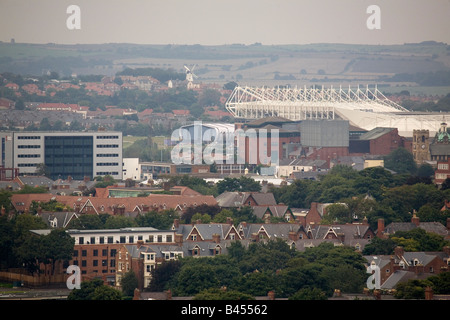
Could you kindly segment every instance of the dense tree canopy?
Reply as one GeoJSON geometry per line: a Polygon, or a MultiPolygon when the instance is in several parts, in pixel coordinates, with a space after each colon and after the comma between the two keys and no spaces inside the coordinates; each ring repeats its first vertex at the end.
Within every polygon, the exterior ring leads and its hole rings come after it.
{"type": "Polygon", "coordinates": [[[266,296],[269,291],[274,291],[278,297],[290,297],[300,299],[307,297],[314,299],[323,299],[331,295],[337,287],[343,292],[360,292],[365,284],[366,276],[362,256],[349,247],[336,247],[331,244],[324,243],[314,248],[309,248],[303,253],[291,248],[283,241],[279,239],[266,242],[251,243],[246,249],[241,242],[233,242],[228,249],[228,255],[217,256],[213,259],[205,258],[184,258],[179,261],[166,263],[161,266],[167,273],[157,269],[153,271],[154,290],[169,289],[176,295],[184,296],[189,295],[198,295],[197,297],[216,299],[227,295],[217,291],[225,288],[232,295],[244,295],[245,297],[266,296]]]}

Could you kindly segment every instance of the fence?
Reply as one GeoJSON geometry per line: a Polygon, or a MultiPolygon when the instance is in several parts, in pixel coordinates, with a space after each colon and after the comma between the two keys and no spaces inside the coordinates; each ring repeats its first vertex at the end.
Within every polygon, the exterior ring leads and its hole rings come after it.
{"type": "Polygon", "coordinates": [[[38,274],[32,275],[24,273],[18,272],[14,272],[8,271],[0,271],[0,281],[14,283],[19,283],[26,287],[65,287],[68,275],[62,274],[50,275],[38,274]]]}

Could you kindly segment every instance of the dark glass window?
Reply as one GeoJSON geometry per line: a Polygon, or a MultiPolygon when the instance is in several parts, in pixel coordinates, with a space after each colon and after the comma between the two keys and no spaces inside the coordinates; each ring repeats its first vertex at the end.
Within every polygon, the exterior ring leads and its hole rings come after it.
{"type": "Polygon", "coordinates": [[[76,180],[82,180],[86,176],[93,178],[93,136],[45,136],[45,163],[50,173],[50,178],[55,180],[59,178],[65,179],[69,176],[76,180]]]}

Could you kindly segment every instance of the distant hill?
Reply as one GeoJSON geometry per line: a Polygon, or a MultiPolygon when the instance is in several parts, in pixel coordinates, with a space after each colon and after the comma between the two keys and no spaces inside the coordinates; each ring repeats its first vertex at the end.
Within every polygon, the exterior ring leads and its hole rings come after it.
{"type": "Polygon", "coordinates": [[[152,68],[171,70],[175,73],[184,73],[183,65],[197,65],[198,82],[226,83],[232,81],[253,85],[308,85],[318,83],[354,84],[361,83],[378,83],[392,77],[396,74],[415,74],[450,70],[450,45],[429,41],[415,44],[391,45],[310,44],[306,45],[265,45],[258,43],[251,45],[236,44],[215,46],[191,45],[154,45],[120,44],[65,45],[51,44],[0,43],[0,72],[9,72],[25,75],[41,75],[56,71],[60,76],[83,75],[114,75],[127,69],[152,68]]]}

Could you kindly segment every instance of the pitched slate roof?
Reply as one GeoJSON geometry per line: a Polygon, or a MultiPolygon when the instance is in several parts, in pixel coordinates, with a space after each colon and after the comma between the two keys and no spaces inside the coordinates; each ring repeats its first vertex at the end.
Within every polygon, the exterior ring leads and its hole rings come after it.
{"type": "Polygon", "coordinates": [[[212,240],[214,234],[219,234],[221,239],[226,239],[230,232],[234,232],[239,239],[239,235],[236,228],[232,224],[226,223],[213,223],[205,224],[199,223],[201,224],[182,224],[177,228],[172,228],[178,234],[183,234],[183,241],[190,240],[190,236],[193,232],[197,231],[201,238],[201,240],[205,241],[212,240]]]}
{"type": "Polygon", "coordinates": [[[72,212],[43,212],[36,215],[42,218],[42,219],[49,227],[54,228],[65,228],[69,224],[72,219],[77,219],[78,217],[76,213],[72,212]]]}
{"type": "Polygon", "coordinates": [[[109,198],[86,197],[70,196],[64,196],[48,194],[15,194],[11,197],[11,201],[16,210],[23,212],[30,207],[32,201],[43,202],[47,202],[54,200],[72,208],[78,207],[82,210],[90,206],[97,214],[104,213],[114,214],[114,208],[120,207],[124,207],[126,212],[138,212],[155,209],[173,209],[181,211],[190,206],[195,206],[203,204],[212,205],[216,205],[217,203],[213,196],[192,196],[156,194],[151,194],[146,197],[109,198]]]}
{"type": "Polygon", "coordinates": [[[273,193],[246,192],[225,192],[216,197],[217,202],[220,207],[239,207],[245,205],[247,201],[250,196],[254,199],[257,205],[275,205],[277,204],[275,199],[273,193]]]}
{"type": "Polygon", "coordinates": [[[282,218],[286,217],[285,216],[287,212],[288,213],[293,217],[293,216],[288,206],[281,204],[280,205],[276,205],[266,206],[268,205],[262,206],[254,206],[252,207],[254,215],[261,219],[263,219],[264,216],[267,211],[270,211],[271,215],[275,217],[282,218]]]}
{"type": "Polygon", "coordinates": [[[425,230],[426,232],[430,232],[438,234],[445,237],[449,235],[449,232],[445,226],[438,222],[420,222],[418,226],[414,223],[410,222],[393,222],[386,226],[384,232],[388,234],[393,234],[399,231],[410,231],[416,228],[420,228],[425,230]]]}
{"type": "Polygon", "coordinates": [[[342,224],[338,225],[318,225],[310,226],[310,228],[307,228],[307,231],[311,231],[312,237],[314,239],[325,239],[330,232],[336,234],[336,235],[340,234],[344,235],[346,239],[355,239],[355,238],[359,239],[363,237],[370,228],[369,224],[342,224]]]}
{"type": "Polygon", "coordinates": [[[138,245],[124,245],[132,257],[136,258],[140,257],[141,253],[156,253],[156,258],[165,258],[165,252],[182,252],[184,257],[188,257],[193,255],[193,250],[198,249],[200,256],[214,256],[214,252],[218,245],[221,249],[221,254],[227,254],[227,248],[230,244],[230,241],[221,241],[220,243],[206,242],[184,242],[180,245],[176,244],[144,244],[138,248],[138,245]]]}
{"type": "Polygon", "coordinates": [[[253,234],[262,234],[267,235],[268,239],[276,238],[289,239],[289,232],[293,231],[296,232],[299,230],[300,226],[301,225],[289,223],[278,223],[274,224],[268,223],[269,224],[259,223],[249,223],[243,224],[241,223],[237,228],[240,234],[246,239],[251,239],[253,234]]]}

